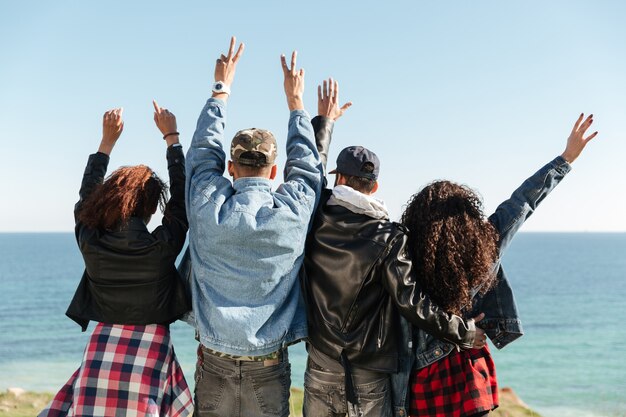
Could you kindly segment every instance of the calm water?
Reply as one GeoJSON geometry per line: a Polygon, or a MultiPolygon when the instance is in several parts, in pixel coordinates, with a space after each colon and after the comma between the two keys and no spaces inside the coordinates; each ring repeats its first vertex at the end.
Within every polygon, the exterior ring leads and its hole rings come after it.
{"type": "MultiPolygon", "coordinates": [[[[525,402],[547,417],[588,416],[625,417],[626,411],[626,234],[581,234],[523,233],[518,235],[505,256],[504,264],[515,290],[526,333],[524,337],[503,350],[494,352],[501,386],[511,386],[525,402]]],[[[16,386],[31,390],[56,391],[79,365],[88,335],[63,315],[82,273],[82,261],[71,234],[0,234],[0,390],[16,386]]],[[[176,323],[172,330],[176,352],[189,381],[193,380],[195,345],[192,329],[185,324],[176,323]]],[[[305,356],[302,344],[290,348],[294,385],[302,386],[305,356]]]]}

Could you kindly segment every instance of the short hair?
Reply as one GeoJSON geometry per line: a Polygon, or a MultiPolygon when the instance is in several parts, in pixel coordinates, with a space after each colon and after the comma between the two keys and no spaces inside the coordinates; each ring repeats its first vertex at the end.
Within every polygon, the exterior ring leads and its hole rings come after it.
{"type": "MultiPolygon", "coordinates": [[[[368,178],[358,176],[348,175],[343,174],[339,172],[345,180],[345,185],[349,186],[357,191],[364,193],[371,193],[374,188],[376,184],[376,180],[368,178]]],[[[374,172],[374,164],[370,162],[365,162],[361,168],[362,172],[369,174],[374,172]]]]}
{"type": "MultiPolygon", "coordinates": [[[[254,165],[242,164],[236,161],[231,161],[236,165],[238,169],[239,175],[246,177],[263,177],[268,176],[271,170],[272,164],[254,165]]],[[[247,159],[257,159],[257,157],[264,161],[266,160],[265,156],[257,152],[247,152],[243,154],[245,154],[247,159]],[[247,154],[255,155],[253,157],[247,154]]]]}

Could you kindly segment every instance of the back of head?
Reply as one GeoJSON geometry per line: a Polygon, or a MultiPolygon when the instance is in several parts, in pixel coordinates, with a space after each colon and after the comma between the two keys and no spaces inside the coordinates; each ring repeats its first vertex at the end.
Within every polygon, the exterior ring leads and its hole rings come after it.
{"type": "Polygon", "coordinates": [[[471,307],[472,289],[480,288],[480,293],[484,293],[493,286],[495,279],[493,265],[497,257],[497,247],[498,235],[495,229],[484,217],[481,198],[468,187],[447,181],[438,181],[427,186],[411,197],[402,216],[402,222],[409,230],[409,254],[414,261],[414,267],[423,287],[442,308],[451,313],[460,314],[471,307]]]}
{"type": "Polygon", "coordinates": [[[167,187],[155,173],[148,167],[144,165],[124,167],[116,169],[102,184],[97,186],[85,201],[78,215],[78,220],[90,227],[105,230],[114,230],[127,222],[132,217],[138,217],[147,222],[159,206],[163,207],[166,200],[167,187]]]}
{"type": "Polygon", "coordinates": [[[369,194],[375,189],[380,168],[380,162],[376,154],[368,149],[361,146],[350,146],[343,149],[338,156],[337,161],[337,168],[329,173],[341,174],[344,179],[344,184],[362,193],[369,194]]]}

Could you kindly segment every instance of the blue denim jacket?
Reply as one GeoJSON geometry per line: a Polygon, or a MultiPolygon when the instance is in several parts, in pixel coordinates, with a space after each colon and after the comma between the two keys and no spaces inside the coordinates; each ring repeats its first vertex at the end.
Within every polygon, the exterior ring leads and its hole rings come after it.
{"type": "Polygon", "coordinates": [[[225,122],[226,106],[223,101],[211,98],[207,102],[199,118],[196,129],[187,157],[187,210],[189,222],[189,257],[191,261],[191,291],[194,323],[201,343],[208,348],[232,355],[259,356],[271,353],[289,343],[307,337],[307,326],[304,304],[298,280],[298,272],[302,263],[305,240],[310,220],[321,191],[322,169],[309,116],[304,110],[291,111],[286,149],[285,182],[272,192],[270,179],[251,177],[240,178],[231,183],[224,175],[226,156],[222,143],[225,122]]]}
{"type": "MultiPolygon", "coordinates": [[[[539,204],[558,184],[571,169],[570,165],[560,156],[547,164],[529,178],[513,193],[509,199],[500,204],[488,220],[493,224],[500,236],[498,245],[500,256],[509,245],[514,235],[539,204]]],[[[406,320],[401,319],[402,337],[404,341],[401,348],[399,368],[399,372],[392,375],[391,381],[393,394],[395,416],[403,417],[407,415],[408,392],[411,369],[419,369],[429,365],[451,353],[455,346],[440,340],[419,329],[413,329],[406,320]]],[[[523,331],[512,291],[502,267],[499,262],[493,267],[498,269],[498,284],[483,296],[476,296],[474,311],[469,315],[474,316],[481,312],[485,313],[485,318],[479,323],[496,347],[500,349],[523,335],[523,331]]]]}

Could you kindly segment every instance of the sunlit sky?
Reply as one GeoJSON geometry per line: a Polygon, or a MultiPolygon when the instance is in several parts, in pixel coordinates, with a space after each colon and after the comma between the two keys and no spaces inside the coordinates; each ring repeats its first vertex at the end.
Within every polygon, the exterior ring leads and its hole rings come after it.
{"type": "Polygon", "coordinates": [[[340,100],[355,103],[336,125],[329,165],[333,169],[336,156],[345,145],[361,144],[375,151],[382,161],[378,197],[385,200],[396,220],[409,196],[433,179],[450,179],[470,185],[482,193],[488,214],[525,179],[563,150],[573,122],[581,112],[594,114],[599,135],[574,164],[574,169],[522,229],[528,231],[626,231],[626,54],[626,1],[542,1],[263,2],[61,1],[0,1],[0,127],[1,131],[0,172],[5,190],[0,215],[0,231],[72,231],[73,209],[88,153],[96,152],[101,134],[101,113],[112,107],[124,106],[125,130],[112,155],[110,167],[145,163],[167,178],[164,143],[152,120],[152,98],[176,114],[183,147],[189,145],[199,112],[210,93],[214,61],[227,47],[231,34],[246,43],[228,105],[227,143],[238,129],[255,126],[274,131],[283,155],[289,114],[284,96],[279,54],[299,51],[298,65],[306,69],[305,105],[313,116],[316,112],[316,85],[329,75],[340,81],[340,100]]]}

